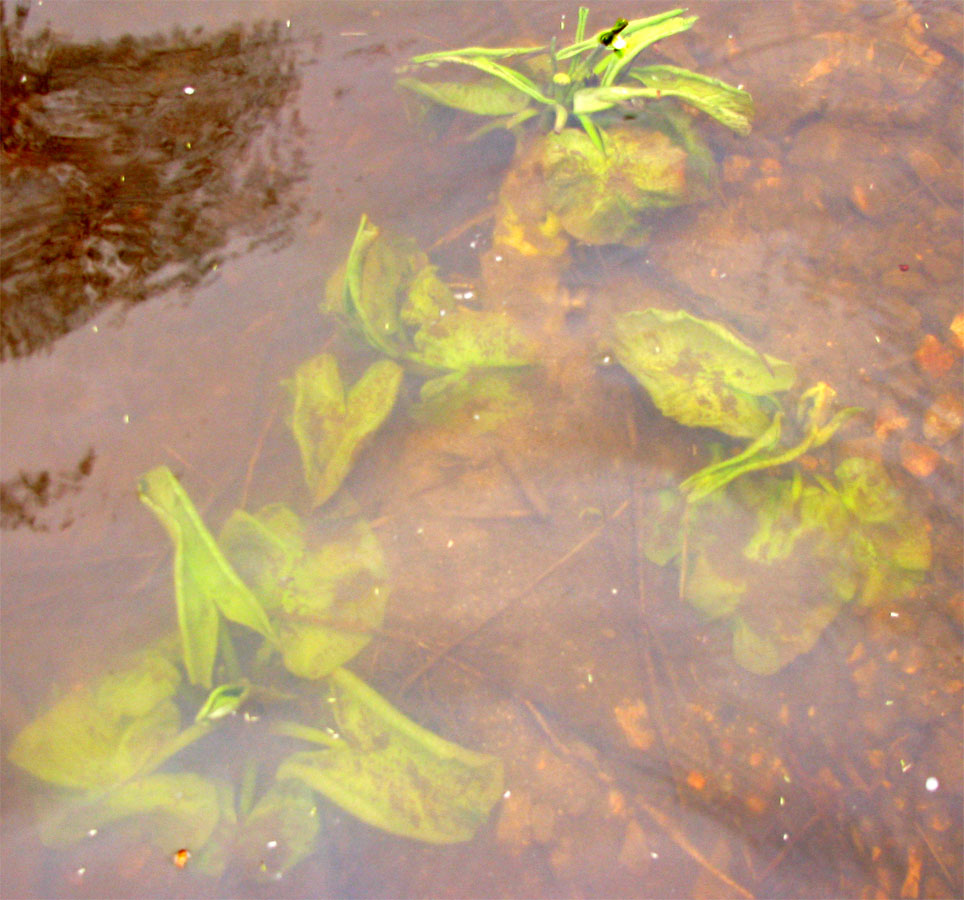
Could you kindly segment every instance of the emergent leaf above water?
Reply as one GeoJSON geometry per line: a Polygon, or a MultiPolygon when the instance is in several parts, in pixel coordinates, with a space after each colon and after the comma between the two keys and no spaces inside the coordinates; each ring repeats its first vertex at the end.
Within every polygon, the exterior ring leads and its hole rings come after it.
{"type": "MultiPolygon", "coordinates": [[[[469,47],[417,55],[403,71],[458,67],[484,72],[484,78],[473,82],[425,80],[406,74],[396,85],[425,103],[486,116],[489,121],[474,136],[499,127],[520,133],[523,122],[538,122],[542,126],[529,141],[520,140],[513,169],[540,172],[543,183],[529,187],[536,196],[547,195],[547,206],[570,237],[589,244],[640,244],[648,238],[656,211],[704,200],[715,177],[714,157],[693,125],[693,111],[701,111],[741,135],[749,134],[754,105],[748,92],[721,81],[670,65],[632,66],[639,54],[658,41],[689,29],[698,19],[677,8],[646,18],[625,20],[586,38],[588,8],[582,7],[572,45],[558,47],[555,37],[544,46],[492,48],[469,47]]],[[[501,218],[520,214],[518,209],[499,212],[501,218]]],[[[513,233],[503,222],[495,231],[513,233]]]]}
{"type": "Polygon", "coordinates": [[[590,116],[615,110],[637,112],[645,104],[662,104],[677,97],[742,135],[749,132],[753,109],[751,96],[743,89],[671,65],[632,66],[638,55],[657,42],[690,29],[699,17],[683,15],[684,9],[675,9],[644,18],[620,21],[586,38],[588,8],[581,7],[572,44],[558,48],[556,38],[544,45],[496,48],[471,47],[416,55],[402,71],[457,66],[479,70],[487,77],[477,82],[425,80],[405,75],[396,84],[442,106],[493,118],[498,127],[511,128],[538,114],[559,133],[572,118],[594,137],[600,126],[590,116]]]}

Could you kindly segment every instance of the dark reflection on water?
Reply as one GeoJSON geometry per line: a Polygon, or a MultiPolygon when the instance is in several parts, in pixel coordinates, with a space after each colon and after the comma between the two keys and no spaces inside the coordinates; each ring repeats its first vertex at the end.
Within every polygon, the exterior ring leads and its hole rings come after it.
{"type": "MultiPolygon", "coordinates": [[[[89,450],[72,469],[51,474],[47,469],[36,472],[19,472],[15,478],[0,483],[0,528],[9,529],[24,527],[39,530],[46,530],[51,527],[38,519],[39,512],[53,502],[68,494],[80,491],[84,480],[91,474],[95,459],[93,451],[89,450]]],[[[68,518],[58,524],[60,528],[67,528],[71,522],[68,518]]]]}
{"type": "MultiPolygon", "coordinates": [[[[215,530],[233,508],[283,500],[306,512],[298,459],[283,425],[277,382],[324,345],[360,370],[371,358],[336,334],[316,311],[323,280],[343,257],[361,212],[430,246],[452,280],[502,286],[499,298],[558,350],[549,367],[523,376],[536,407],[527,422],[484,437],[412,421],[405,412],[419,379],[347,483],[389,554],[393,588],[384,632],[351,666],[423,725],[506,760],[508,794],[474,843],[437,849],[387,837],[326,806],[318,853],[281,881],[261,884],[236,869],[212,884],[118,832],[56,854],[40,849],[30,821],[34,785],[3,764],[3,894],[13,896],[961,896],[961,532],[960,351],[950,328],[961,301],[961,11],[956,3],[698,4],[696,29],[664,45],[668,61],[748,85],[758,106],[754,132],[745,140],[706,126],[722,175],[716,196],[703,207],[668,217],[645,249],[574,248],[566,271],[536,263],[502,276],[489,248],[492,200],[512,151],[503,135],[465,145],[466,123],[453,118],[429,141],[407,124],[391,89],[393,68],[414,52],[542,39],[577,11],[561,4],[363,4],[252,6],[246,16],[291,20],[297,68],[273,29],[241,28],[109,44],[68,58],[70,102],[44,110],[55,90],[22,99],[39,120],[4,156],[4,303],[7,307],[7,220],[51,250],[49,274],[28,266],[20,282],[38,291],[56,271],[109,297],[154,295],[163,273],[189,282],[225,255],[222,231],[271,236],[294,214],[291,184],[306,175],[304,210],[289,238],[227,259],[214,281],[133,309],[121,327],[100,317],[44,354],[4,362],[3,484],[12,512],[4,541],[4,745],[46,700],[49,684],[88,679],[113,645],[134,645],[172,624],[169,558],[132,492],[136,475],[162,461],[173,466],[215,530]],[[653,489],[692,470],[705,441],[661,418],[620,370],[597,367],[596,342],[613,312],[648,306],[677,307],[726,323],[770,354],[794,362],[805,385],[823,379],[864,412],[837,436],[819,467],[855,454],[881,458],[928,525],[936,556],[927,583],[897,603],[842,613],[811,650],[775,676],[755,677],[733,664],[730,634],[678,601],[678,573],[651,565],[640,552],[640,532],[655,513],[653,489]],[[159,192],[143,221],[101,234],[111,216],[134,207],[107,177],[119,171],[108,139],[174,132],[147,83],[180,90],[183,77],[212,103],[191,125],[211,152],[197,159],[174,144],[140,169],[159,192]],[[88,177],[88,237],[152,248],[131,272],[115,268],[92,280],[65,242],[78,226],[46,179],[54,160],[88,177]],[[94,135],[65,133],[64,119],[136,89],[151,95],[125,119],[86,121],[94,135]],[[278,160],[239,193],[250,166],[245,147],[276,135],[278,160]],[[306,125],[276,132],[264,122],[287,104],[306,125]],[[83,478],[72,477],[91,446],[97,462],[83,478]],[[5,179],[24,171],[24,195],[5,179]]],[[[594,4],[593,23],[660,10],[594,4]]]]}
{"type": "Polygon", "coordinates": [[[23,33],[29,7],[18,5],[2,33],[3,151],[2,356],[25,355],[81,325],[112,301],[134,304],[178,285],[194,285],[225,259],[231,238],[243,235],[251,241],[281,242],[297,207],[291,189],[304,175],[297,122],[282,109],[299,84],[282,26],[239,28],[208,34],[176,32],[170,36],[77,44],[57,40],[48,30],[28,37],[23,33]]]}

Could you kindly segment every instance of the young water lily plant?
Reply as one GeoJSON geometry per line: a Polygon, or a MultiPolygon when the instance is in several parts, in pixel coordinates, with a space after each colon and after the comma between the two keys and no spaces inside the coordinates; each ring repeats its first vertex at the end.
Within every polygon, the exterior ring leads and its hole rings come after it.
{"type": "MultiPolygon", "coordinates": [[[[573,43],[560,47],[555,37],[547,45],[494,48],[469,47],[414,56],[397,85],[430,103],[491,118],[474,136],[500,127],[521,134],[520,126],[529,121],[541,125],[532,139],[519,141],[516,168],[538,170],[544,214],[536,223],[544,234],[554,227],[585,243],[641,243],[649,235],[652,211],[699,201],[706,196],[715,171],[713,156],[693,126],[692,110],[704,113],[741,135],[749,134],[754,104],[745,89],[669,64],[637,64],[642,53],[660,40],[688,30],[698,19],[677,8],[646,18],[622,20],[587,37],[588,8],[580,9],[573,43]],[[474,81],[427,80],[407,72],[458,66],[484,73],[474,81]]],[[[496,238],[518,232],[523,210],[503,194],[496,238]]],[[[529,195],[536,186],[530,180],[524,191],[529,195]]]]}

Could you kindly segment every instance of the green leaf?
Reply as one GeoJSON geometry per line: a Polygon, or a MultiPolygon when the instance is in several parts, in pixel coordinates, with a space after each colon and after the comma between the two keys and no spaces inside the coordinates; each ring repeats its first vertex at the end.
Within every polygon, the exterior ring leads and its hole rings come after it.
{"type": "Polygon", "coordinates": [[[481,434],[494,431],[507,421],[524,419],[532,415],[533,405],[531,398],[519,389],[514,373],[481,371],[476,373],[453,372],[426,382],[421,389],[421,402],[410,410],[410,415],[420,422],[447,425],[455,431],[471,434],[481,434]]]}
{"type": "Polygon", "coordinates": [[[577,115],[587,115],[604,111],[618,105],[635,99],[654,98],[659,96],[658,92],[652,89],[620,86],[582,88],[573,93],[573,113],[577,115]]]}
{"type": "Polygon", "coordinates": [[[749,346],[720,324],[696,318],[681,310],[672,311],[649,309],[615,316],[613,327],[613,345],[616,358],[642,385],[663,414],[687,426],[713,428],[735,437],[758,438],[770,445],[774,414],[780,407],[775,395],[788,390],[795,378],[793,368],[787,363],[760,353],[749,346]]]}
{"type": "Polygon", "coordinates": [[[904,501],[897,487],[892,481],[882,463],[872,459],[857,457],[851,457],[840,463],[834,471],[840,498],[849,511],[861,521],[869,523],[891,522],[904,517],[907,511],[904,501]]]}
{"type": "Polygon", "coordinates": [[[221,877],[229,865],[241,878],[261,882],[275,882],[314,851],[319,827],[319,818],[314,794],[303,783],[290,781],[272,785],[263,793],[249,813],[239,821],[234,812],[234,793],[230,787],[221,823],[210,839],[192,861],[192,868],[212,877],[221,877]]]}
{"type": "Polygon", "coordinates": [[[235,683],[223,684],[213,689],[195,716],[195,722],[218,720],[237,711],[247,699],[250,693],[250,685],[244,681],[235,683]]]}
{"type": "Polygon", "coordinates": [[[520,367],[534,362],[534,348],[517,326],[504,312],[489,310],[481,311],[460,307],[451,314],[438,318],[434,323],[425,325],[416,332],[413,339],[415,348],[408,356],[413,360],[432,369],[464,370],[478,368],[520,367]]]}
{"type": "Polygon", "coordinates": [[[908,508],[902,495],[881,463],[875,460],[853,457],[843,461],[835,470],[835,485],[831,486],[839,501],[853,517],[854,521],[847,538],[858,582],[857,598],[863,606],[896,600],[920,583],[931,564],[932,553],[927,524],[922,517],[908,508]]]}
{"type": "Polygon", "coordinates": [[[181,717],[172,699],[181,679],[178,669],[157,649],[142,653],[126,664],[122,662],[91,684],[78,686],[63,696],[22,730],[14,740],[8,755],[10,761],[40,779],[60,786],[77,789],[103,788],[120,782],[136,774],[178,733],[181,717]]]}
{"type": "Polygon", "coordinates": [[[735,456],[709,465],[695,473],[682,483],[681,490],[686,493],[691,502],[699,501],[736,478],[749,472],[784,465],[798,458],[810,450],[827,442],[845,422],[857,412],[857,408],[851,407],[829,415],[836,393],[825,383],[821,382],[809,389],[801,396],[797,411],[798,427],[804,431],[803,439],[795,446],[788,448],[778,447],[782,426],[783,413],[777,413],[766,431],[743,451],[735,456]]]}
{"type": "Polygon", "coordinates": [[[438,276],[436,266],[426,265],[416,273],[407,290],[407,297],[399,312],[401,320],[408,326],[417,328],[437,322],[440,317],[453,313],[458,307],[449,287],[438,276]]]}
{"type": "Polygon", "coordinates": [[[529,103],[527,96],[499,79],[493,78],[473,83],[436,81],[426,82],[414,78],[406,77],[397,79],[396,85],[425,97],[439,105],[456,109],[478,115],[493,116],[513,115],[528,107],[529,103]]]}
{"type": "Polygon", "coordinates": [[[766,430],[743,450],[732,457],[712,463],[701,469],[682,482],[680,488],[690,502],[697,502],[717,491],[736,478],[749,472],[783,463],[803,453],[806,448],[789,453],[778,451],[778,445],[782,432],[783,414],[778,412],[774,416],[766,430]]]}
{"type": "Polygon", "coordinates": [[[736,576],[723,576],[714,566],[703,552],[698,552],[687,575],[685,596],[683,598],[697,609],[709,620],[716,619],[730,615],[742,604],[747,588],[746,579],[736,576]]]}
{"type": "Polygon", "coordinates": [[[328,749],[296,752],[280,763],[277,779],[299,779],[361,820],[390,832],[415,839],[441,844],[469,840],[484,822],[503,792],[502,765],[497,758],[469,750],[431,733],[410,720],[367,685],[345,669],[337,669],[330,680],[339,738],[325,740],[328,749]]]}
{"type": "Polygon", "coordinates": [[[371,365],[346,395],[335,357],[330,354],[321,354],[301,364],[292,379],[282,383],[292,397],[292,408],[286,420],[293,433],[300,450],[304,474],[315,506],[322,504],[338,489],[351,469],[359,452],[389,414],[395,402],[403,375],[402,369],[390,360],[381,360],[371,365]]]}
{"type": "MultiPolygon", "coordinates": [[[[480,311],[458,305],[450,290],[413,240],[379,232],[364,219],[346,265],[329,283],[327,308],[339,314],[376,349],[396,359],[407,361],[422,370],[456,370],[524,366],[534,361],[534,346],[505,314],[494,310],[480,311]]],[[[310,486],[323,482],[319,496],[332,486],[319,474],[319,445],[328,448],[323,454],[329,459],[337,440],[337,429],[326,429],[318,423],[351,415],[351,397],[343,414],[339,402],[340,381],[335,361],[322,356],[304,365],[288,388],[296,395],[295,431],[310,486]],[[316,395],[318,408],[317,415],[310,410],[316,395]],[[317,379],[318,387],[307,390],[317,379]]],[[[376,372],[388,384],[391,369],[384,362],[376,372]]],[[[337,472],[345,466],[339,457],[337,472]]]]}
{"type": "Polygon", "coordinates": [[[185,847],[194,853],[208,841],[220,818],[217,789],[214,783],[194,773],[163,774],[159,773],[121,784],[105,794],[91,796],[62,808],[41,822],[40,830],[42,842],[49,847],[73,843],[88,837],[91,829],[99,830],[117,821],[137,819],[125,824],[125,831],[138,830],[155,846],[167,855],[185,847]]]}
{"type": "Polygon", "coordinates": [[[626,68],[630,66],[639,53],[656,42],[688,30],[698,20],[697,16],[686,17],[678,16],[654,22],[636,29],[626,28],[622,35],[625,41],[625,46],[618,54],[614,53],[607,59],[597,65],[594,70],[597,75],[601,75],[602,86],[611,86],[626,68]]]}
{"type": "Polygon", "coordinates": [[[319,828],[319,819],[314,795],[306,786],[298,782],[281,782],[270,787],[261,797],[245,820],[236,841],[235,854],[241,865],[262,881],[274,881],[310,855],[314,850],[319,828]]]}
{"type": "Polygon", "coordinates": [[[680,512],[681,498],[665,491],[666,502],[655,505],[641,533],[645,553],[660,565],[675,559],[688,570],[681,578],[684,599],[710,618],[723,618],[732,629],[734,658],[743,667],[759,674],[771,674],[810,650],[845,603],[867,605],[900,599],[923,579],[932,559],[926,523],[908,509],[880,463],[849,458],[839,465],[834,479],[807,483],[798,470],[789,480],[766,473],[749,473],[680,512]],[[866,517],[861,518],[842,499],[848,495],[866,517]]]}
{"type": "Polygon", "coordinates": [[[567,129],[545,137],[541,163],[544,173],[548,205],[570,235],[586,243],[638,243],[647,236],[652,223],[651,212],[698,201],[706,195],[707,183],[702,173],[693,167],[694,155],[665,129],[634,126],[614,126],[601,135],[602,151],[590,135],[580,129],[567,129]]]}
{"type": "Polygon", "coordinates": [[[219,623],[218,610],[228,619],[248,627],[269,638],[273,638],[271,627],[261,606],[227,563],[190,499],[168,467],[160,466],[141,477],[138,487],[140,498],[155,514],[168,532],[174,546],[174,575],[177,610],[187,672],[192,683],[211,688],[213,667],[217,650],[219,623]]]}
{"type": "MultiPolygon", "coordinates": [[[[685,9],[678,8],[660,13],[650,17],[630,20],[621,33],[625,40],[641,32],[645,33],[657,26],[681,16],[685,9]]],[[[606,34],[609,28],[597,32],[587,39],[580,39],[577,31],[577,40],[571,45],[557,52],[556,59],[560,61],[571,58],[587,51],[595,51],[600,45],[600,39],[606,34]]]]}
{"type": "Polygon", "coordinates": [[[412,239],[383,233],[363,215],[345,264],[329,280],[322,309],[338,316],[374,348],[391,357],[400,356],[406,348],[398,316],[398,309],[404,290],[418,271],[427,264],[427,260],[412,239]]]}
{"type": "Polygon", "coordinates": [[[547,49],[543,46],[527,46],[523,47],[494,48],[476,47],[468,47],[453,51],[439,51],[418,55],[411,58],[411,62],[416,65],[431,64],[436,65],[441,62],[449,61],[453,55],[463,55],[467,57],[500,59],[515,56],[538,53],[547,49]]]}
{"type": "Polygon", "coordinates": [[[384,559],[376,536],[362,519],[332,518],[320,532],[309,532],[294,513],[286,507],[273,504],[254,516],[237,510],[227,522],[221,536],[221,544],[267,608],[278,631],[284,666],[299,678],[317,679],[325,676],[361,651],[370,642],[371,632],[382,624],[388,592],[384,559]]]}
{"type": "MultiPolygon", "coordinates": [[[[548,105],[553,105],[554,101],[542,94],[535,83],[525,75],[513,69],[495,62],[491,59],[489,54],[465,55],[459,55],[467,51],[462,51],[430,54],[432,64],[451,63],[472,67],[483,71],[524,95],[538,102],[548,105]]],[[[415,57],[412,62],[426,62],[425,57],[415,57]]]]}
{"type": "Polygon", "coordinates": [[[726,82],[671,65],[651,65],[630,70],[629,74],[647,88],[657,92],[660,97],[676,97],[714,118],[735,132],[744,136],[750,133],[754,109],[753,99],[749,93],[726,82]]]}

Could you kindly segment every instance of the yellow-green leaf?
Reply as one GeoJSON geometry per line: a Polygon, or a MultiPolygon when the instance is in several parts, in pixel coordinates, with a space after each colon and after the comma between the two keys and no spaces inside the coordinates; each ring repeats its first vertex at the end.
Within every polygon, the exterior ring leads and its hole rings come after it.
{"type": "Polygon", "coordinates": [[[299,779],[363,821],[393,833],[428,842],[443,844],[472,839],[503,792],[502,763],[495,757],[470,750],[446,740],[416,724],[366,684],[345,669],[335,670],[330,681],[339,739],[325,739],[327,750],[295,752],[279,765],[277,779],[299,779]]]}
{"type": "Polygon", "coordinates": [[[321,354],[301,363],[293,379],[283,382],[292,399],[292,408],[286,420],[299,446],[304,474],[315,506],[322,504],[338,489],[350,471],[359,452],[392,410],[401,382],[404,370],[391,360],[382,360],[372,364],[346,395],[335,357],[330,354],[321,354]]]}
{"type": "Polygon", "coordinates": [[[219,623],[218,611],[230,620],[246,626],[269,638],[273,638],[273,632],[262,607],[226,561],[191,500],[168,467],[160,466],[142,476],[138,488],[141,499],[155,514],[167,531],[174,546],[174,579],[178,621],[183,643],[185,667],[192,683],[211,688],[213,667],[217,651],[219,623]]]}

